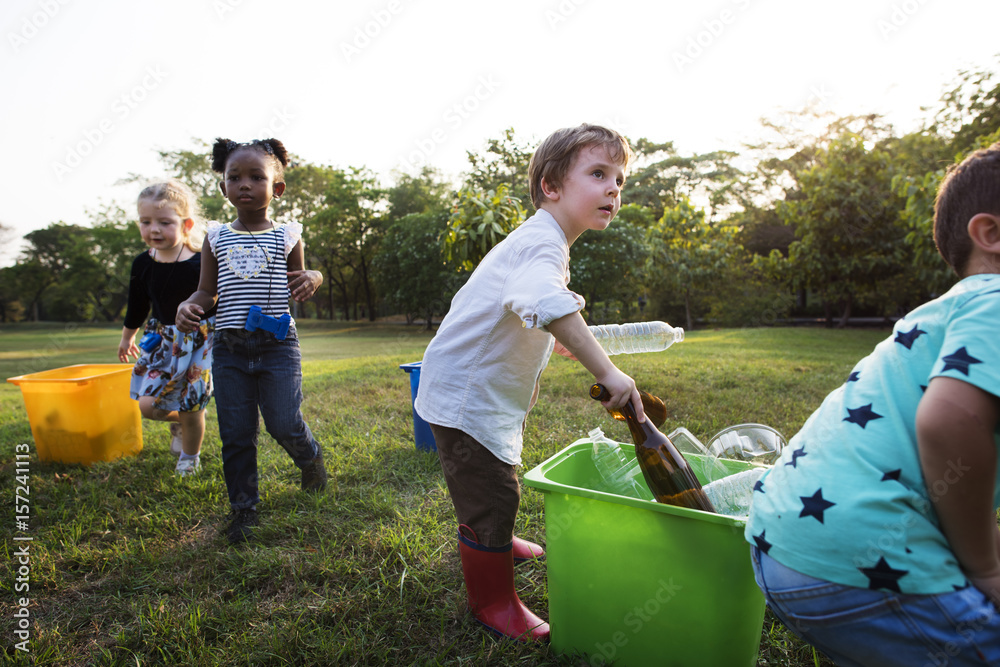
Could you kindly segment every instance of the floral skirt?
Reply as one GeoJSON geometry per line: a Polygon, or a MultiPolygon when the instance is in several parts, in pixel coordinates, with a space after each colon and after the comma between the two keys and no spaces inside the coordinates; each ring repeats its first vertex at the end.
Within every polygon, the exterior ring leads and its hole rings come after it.
{"type": "Polygon", "coordinates": [[[205,408],[212,395],[212,380],[211,371],[215,316],[201,322],[199,328],[191,333],[182,333],[172,325],[163,325],[151,317],[143,333],[155,332],[162,336],[160,344],[149,352],[142,350],[134,366],[130,387],[130,397],[136,400],[144,396],[155,396],[153,407],[165,411],[196,412],[205,408]]]}

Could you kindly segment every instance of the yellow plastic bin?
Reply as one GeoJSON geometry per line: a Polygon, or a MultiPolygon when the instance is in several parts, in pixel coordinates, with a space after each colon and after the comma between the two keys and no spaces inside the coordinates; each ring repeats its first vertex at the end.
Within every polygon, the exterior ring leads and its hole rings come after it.
{"type": "MultiPolygon", "coordinates": [[[[541,491],[544,497],[550,636],[551,647],[559,654],[584,654],[588,665],[683,667],[751,667],[756,664],[766,603],[754,580],[750,560],[750,548],[743,538],[744,522],[734,518],[596,491],[600,477],[591,459],[592,441],[583,439],[573,443],[524,475],[525,484],[541,491]]],[[[689,453],[686,458],[702,481],[705,461],[689,453]]],[[[751,465],[740,461],[725,461],[731,474],[751,465]]],[[[620,444],[627,456],[634,456],[632,443],[620,444]]]]}
{"type": "Polygon", "coordinates": [[[98,461],[109,461],[125,455],[137,455],[143,448],[141,417],[137,402],[129,397],[130,376],[133,368],[132,364],[81,364],[10,378],[6,380],[20,387],[37,451],[38,461],[88,464],[98,461]]]}

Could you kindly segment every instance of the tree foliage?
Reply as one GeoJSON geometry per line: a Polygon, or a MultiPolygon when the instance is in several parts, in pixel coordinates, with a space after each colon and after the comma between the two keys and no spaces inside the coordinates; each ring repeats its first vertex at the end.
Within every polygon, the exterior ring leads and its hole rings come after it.
{"type": "Polygon", "coordinates": [[[441,248],[440,238],[447,230],[448,216],[447,212],[411,213],[394,222],[387,230],[380,248],[373,261],[379,292],[392,311],[406,314],[408,322],[421,317],[427,329],[431,329],[435,315],[442,315],[447,312],[450,300],[462,281],[459,273],[445,261],[441,248]]]}
{"type": "Polygon", "coordinates": [[[739,249],[735,241],[736,229],[723,222],[712,223],[707,220],[703,209],[698,209],[686,199],[681,199],[677,204],[666,209],[660,219],[647,233],[649,253],[646,265],[646,278],[652,292],[661,303],[675,301],[683,304],[687,329],[694,327],[694,305],[699,298],[714,291],[739,249]]]}
{"type": "MultiPolygon", "coordinates": [[[[902,202],[891,188],[892,173],[888,154],[878,149],[869,150],[861,136],[848,132],[819,153],[815,164],[799,176],[800,188],[796,198],[780,203],[777,209],[781,220],[795,229],[797,239],[790,245],[788,259],[796,284],[817,294],[827,303],[840,305],[844,324],[855,303],[870,304],[885,296],[887,282],[900,278],[910,253],[905,241],[906,230],[897,223],[902,202]]],[[[891,297],[897,304],[901,295],[897,293],[891,297]]]]}
{"type": "Polygon", "coordinates": [[[376,316],[376,296],[371,264],[384,232],[384,222],[380,213],[385,207],[385,193],[370,170],[354,168],[348,171],[329,168],[322,209],[305,221],[305,227],[309,230],[307,254],[324,273],[327,283],[328,305],[331,315],[338,299],[345,319],[357,319],[362,311],[365,318],[373,321],[376,316]]]}
{"type": "Polygon", "coordinates": [[[501,137],[489,139],[483,153],[466,152],[471,167],[465,181],[465,190],[487,192],[499,192],[502,186],[508,196],[526,205],[530,200],[528,170],[533,148],[516,137],[514,128],[504,130],[501,137]]]}
{"type": "Polygon", "coordinates": [[[430,167],[424,167],[418,175],[398,174],[394,185],[387,190],[386,197],[389,208],[389,216],[397,221],[411,214],[417,214],[446,212],[451,188],[443,181],[440,172],[430,167]]]}
{"type": "Polygon", "coordinates": [[[510,196],[506,185],[500,184],[497,190],[484,191],[469,187],[459,191],[453,205],[446,232],[441,241],[446,260],[454,263],[464,271],[471,271],[494,246],[501,241],[525,219],[525,213],[520,201],[510,196]]]}
{"type": "Polygon", "coordinates": [[[643,278],[646,258],[648,250],[645,241],[646,230],[652,225],[652,217],[649,211],[636,205],[628,205],[621,208],[616,218],[607,229],[599,233],[584,233],[573,244],[570,257],[571,289],[584,296],[588,304],[587,311],[588,319],[597,324],[607,323],[597,312],[598,302],[621,304],[627,314],[643,293],[643,278]]]}
{"type": "Polygon", "coordinates": [[[664,210],[674,206],[683,200],[699,199],[705,201],[709,215],[742,198],[742,172],[733,165],[734,152],[720,151],[690,156],[679,155],[671,142],[656,143],[642,137],[632,145],[636,155],[623,192],[623,199],[651,210],[654,220],[662,217],[664,210]]]}
{"type": "MultiPolygon", "coordinates": [[[[585,296],[592,319],[670,315],[691,327],[699,317],[723,324],[768,324],[790,313],[815,315],[813,303],[822,302],[829,319],[838,308],[843,324],[851,314],[893,316],[948,288],[956,278],[937,254],[932,235],[933,199],[944,171],[972,150],[1000,141],[1000,84],[994,70],[961,71],[921,129],[900,136],[879,114],[865,114],[834,118],[814,105],[761,123],[768,137],[737,150],[684,154],[668,139],[637,139],[618,218],[606,231],[587,233],[575,241],[571,255],[572,288],[585,296]],[[634,314],[638,298],[649,298],[652,309],[634,314]]],[[[534,146],[509,128],[468,156],[469,169],[457,191],[431,166],[415,174],[397,174],[387,188],[365,167],[312,164],[293,155],[285,172],[286,194],[272,202],[272,215],[277,222],[303,222],[306,266],[323,271],[326,283],[310,304],[318,316],[373,319],[380,314],[401,314],[428,322],[443,313],[452,292],[488,251],[522,222],[529,202],[528,167],[534,146]]],[[[15,265],[0,270],[0,319],[119,320],[125,307],[130,262],[143,247],[131,213],[109,204],[89,213],[89,225],[55,223],[26,235],[15,265]]],[[[167,172],[192,186],[208,219],[228,221],[235,213],[218,189],[219,176],[210,170],[210,143],[196,139],[189,148],[159,152],[167,172]]],[[[14,247],[7,225],[0,223],[0,243],[14,247]]],[[[147,180],[133,173],[123,180],[138,183],[147,180]]]]}

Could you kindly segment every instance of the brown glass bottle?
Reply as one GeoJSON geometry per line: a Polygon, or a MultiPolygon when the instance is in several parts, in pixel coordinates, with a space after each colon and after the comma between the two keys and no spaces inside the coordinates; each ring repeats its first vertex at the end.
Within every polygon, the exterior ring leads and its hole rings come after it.
{"type": "Polygon", "coordinates": [[[658,428],[665,422],[667,414],[666,406],[662,399],[639,389],[641,400],[646,418],[651,420],[654,425],[658,428]]]}
{"type": "MultiPolygon", "coordinates": [[[[649,418],[640,423],[631,400],[623,408],[608,410],[615,418],[627,422],[635,445],[635,453],[647,484],[658,502],[715,513],[713,505],[703,491],[700,483],[687,462],[671,441],[654,426],[649,418]]],[[[591,397],[600,401],[606,400],[611,396],[602,384],[594,384],[590,390],[591,397]]]]}

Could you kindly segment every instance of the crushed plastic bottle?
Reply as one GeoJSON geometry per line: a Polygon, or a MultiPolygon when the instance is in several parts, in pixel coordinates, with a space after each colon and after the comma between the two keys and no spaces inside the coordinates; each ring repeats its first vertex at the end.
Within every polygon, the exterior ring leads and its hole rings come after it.
{"type": "Polygon", "coordinates": [[[682,454],[691,460],[696,460],[700,462],[699,466],[701,476],[706,482],[710,482],[730,474],[730,470],[720,461],[718,456],[714,454],[695,436],[687,429],[683,427],[678,427],[667,436],[682,454]]]}
{"type": "Polygon", "coordinates": [[[593,445],[592,456],[594,464],[601,476],[602,480],[599,490],[619,495],[646,500],[653,498],[651,492],[640,486],[641,471],[637,460],[630,461],[618,443],[606,437],[601,428],[594,428],[588,434],[593,445]]]}
{"type": "Polygon", "coordinates": [[[620,324],[595,325],[588,327],[595,337],[609,355],[628,353],[656,352],[665,350],[674,343],[684,341],[684,330],[661,321],[620,324]]]}
{"type": "Polygon", "coordinates": [[[703,487],[704,492],[712,503],[717,513],[737,518],[747,519],[753,499],[755,485],[769,468],[756,466],[749,469],[713,481],[703,487]]]}
{"type": "Polygon", "coordinates": [[[763,424],[747,423],[729,427],[716,434],[709,442],[708,451],[714,456],[728,459],[746,461],[766,465],[772,465],[780,455],[786,443],[784,437],[776,430],[763,424]]]}

